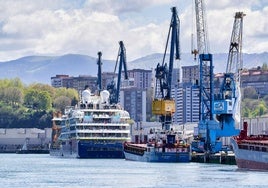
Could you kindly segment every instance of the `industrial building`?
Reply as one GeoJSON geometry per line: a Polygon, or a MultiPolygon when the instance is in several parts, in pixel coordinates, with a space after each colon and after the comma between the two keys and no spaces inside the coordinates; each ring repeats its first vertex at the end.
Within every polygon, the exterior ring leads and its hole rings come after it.
{"type": "Polygon", "coordinates": [[[51,141],[51,136],[52,130],[51,128],[47,128],[43,130],[35,128],[15,128],[11,129],[5,128],[1,128],[0,131],[0,152],[15,152],[20,149],[21,149],[24,144],[26,144],[29,149],[37,148],[48,149],[51,141]]]}

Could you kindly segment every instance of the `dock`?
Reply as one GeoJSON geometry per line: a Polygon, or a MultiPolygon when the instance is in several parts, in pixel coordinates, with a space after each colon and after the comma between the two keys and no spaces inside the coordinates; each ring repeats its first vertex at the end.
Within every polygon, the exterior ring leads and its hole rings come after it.
{"type": "Polygon", "coordinates": [[[209,154],[209,155],[206,153],[192,153],[191,158],[191,162],[204,163],[222,164],[235,165],[236,165],[235,156],[233,153],[223,153],[209,154]]]}

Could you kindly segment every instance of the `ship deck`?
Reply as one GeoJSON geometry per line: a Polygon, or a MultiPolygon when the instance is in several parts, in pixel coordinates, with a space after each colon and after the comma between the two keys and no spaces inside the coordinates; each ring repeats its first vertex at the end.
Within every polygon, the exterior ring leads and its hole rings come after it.
{"type": "Polygon", "coordinates": [[[257,145],[268,146],[268,139],[263,139],[265,140],[259,139],[246,139],[242,140],[239,140],[238,142],[239,146],[240,144],[244,144],[257,145]]]}

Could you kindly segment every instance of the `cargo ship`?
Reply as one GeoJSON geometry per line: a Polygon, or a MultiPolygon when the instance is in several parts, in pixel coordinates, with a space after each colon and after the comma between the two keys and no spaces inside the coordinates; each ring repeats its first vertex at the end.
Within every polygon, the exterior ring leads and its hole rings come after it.
{"type": "Polygon", "coordinates": [[[185,141],[181,139],[180,140],[178,135],[174,132],[170,131],[163,131],[163,130],[159,133],[148,134],[149,140],[148,142],[144,143],[138,143],[126,142],[124,145],[124,149],[125,159],[128,160],[146,162],[189,162],[190,160],[190,145],[185,142],[185,141]]]}
{"type": "Polygon", "coordinates": [[[130,133],[130,125],[129,123],[130,117],[128,112],[124,110],[118,105],[109,105],[108,99],[110,93],[106,90],[100,92],[100,95],[93,95],[87,87],[82,93],[82,98],[80,106],[72,107],[67,107],[64,114],[54,114],[52,132],[52,143],[50,147],[50,155],[53,156],[77,158],[124,158],[123,147],[124,142],[131,140],[130,133]]]}
{"type": "Polygon", "coordinates": [[[175,100],[171,97],[172,89],[172,78],[174,58],[180,59],[179,48],[179,23],[180,23],[176,7],[171,7],[172,12],[171,23],[169,29],[165,51],[163,60],[162,64],[158,63],[155,72],[156,83],[155,86],[155,97],[152,103],[152,114],[153,114],[159,117],[159,121],[162,125],[162,130],[158,133],[152,133],[153,138],[144,143],[132,143],[126,142],[124,146],[124,152],[126,160],[131,160],[149,162],[189,162],[190,158],[190,146],[183,141],[176,132],[172,128],[173,116],[175,112],[175,100]],[[169,65],[165,62],[165,58],[167,54],[167,47],[170,42],[170,52],[169,65]]]}
{"type": "Polygon", "coordinates": [[[240,135],[232,138],[231,139],[232,146],[235,154],[236,163],[238,167],[238,168],[242,169],[255,170],[263,170],[267,171],[268,169],[268,135],[254,135],[248,136],[247,134],[247,130],[248,126],[247,122],[244,122],[243,126],[243,130],[241,130],[240,135]]]}

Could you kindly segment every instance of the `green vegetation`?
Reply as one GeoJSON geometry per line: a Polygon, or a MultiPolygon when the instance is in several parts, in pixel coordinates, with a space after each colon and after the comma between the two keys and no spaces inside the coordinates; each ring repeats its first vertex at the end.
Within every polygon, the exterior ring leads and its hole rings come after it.
{"type": "Polygon", "coordinates": [[[39,128],[41,129],[52,126],[52,115],[54,111],[63,111],[66,106],[74,105],[77,104],[79,98],[78,93],[75,89],[57,88],[44,84],[36,83],[26,86],[17,78],[13,79],[8,79],[0,80],[0,128],[39,128]]]}
{"type": "Polygon", "coordinates": [[[268,112],[268,95],[263,96],[263,97],[259,95],[253,87],[248,87],[243,89],[243,94],[242,107],[242,116],[245,117],[254,118],[254,117],[266,115],[268,112]]]}
{"type": "MultiPolygon", "coordinates": [[[[73,106],[77,104],[79,99],[78,93],[75,89],[57,88],[44,84],[36,83],[26,86],[17,78],[13,79],[8,79],[0,80],[0,128],[39,128],[41,129],[51,127],[52,123],[51,121],[53,112],[58,111],[63,112],[66,106],[73,106]]],[[[268,113],[268,95],[260,96],[253,87],[248,87],[243,89],[242,112],[242,117],[253,117],[262,116],[268,113]]]]}
{"type": "MultiPolygon", "coordinates": [[[[247,87],[242,89],[243,96],[242,97],[242,116],[245,117],[253,118],[265,115],[268,115],[268,94],[263,96],[257,91],[256,91],[254,87],[247,87]]],[[[259,66],[254,69],[258,70],[263,71],[268,71],[268,66],[266,62],[264,62],[262,66],[259,66]]],[[[267,80],[267,75],[266,75],[263,74],[258,77],[258,81],[261,82],[266,82],[267,80]]]]}

